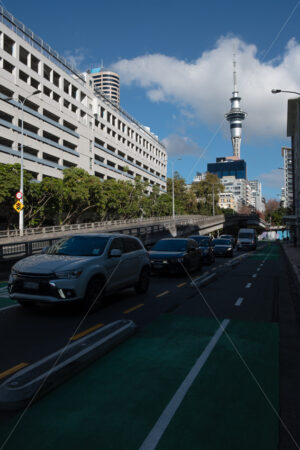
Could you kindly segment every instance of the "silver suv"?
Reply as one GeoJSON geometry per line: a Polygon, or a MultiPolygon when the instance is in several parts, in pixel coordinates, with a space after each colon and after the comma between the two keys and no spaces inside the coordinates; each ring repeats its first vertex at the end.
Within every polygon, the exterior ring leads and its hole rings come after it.
{"type": "Polygon", "coordinates": [[[146,292],[149,286],[150,274],[150,263],[149,256],[140,240],[134,237],[120,234],[85,234],[68,237],[60,240],[40,254],[25,258],[16,263],[12,268],[8,284],[10,298],[14,299],[24,306],[37,302],[58,303],[68,303],[83,300],[87,306],[101,303],[104,294],[124,288],[133,286],[138,293],[146,292]]]}

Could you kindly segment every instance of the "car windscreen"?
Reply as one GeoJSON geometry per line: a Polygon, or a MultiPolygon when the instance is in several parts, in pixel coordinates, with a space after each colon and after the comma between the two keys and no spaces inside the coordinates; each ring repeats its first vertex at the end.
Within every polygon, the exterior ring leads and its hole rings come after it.
{"type": "Polygon", "coordinates": [[[201,246],[203,241],[208,242],[210,241],[210,238],[207,236],[199,236],[195,235],[197,236],[189,236],[190,239],[193,239],[199,243],[201,242],[201,246]]]}
{"type": "Polygon", "coordinates": [[[246,232],[244,233],[239,233],[239,236],[237,237],[244,239],[242,238],[247,239],[254,239],[254,234],[250,233],[246,233],[246,232]]]}
{"type": "Polygon", "coordinates": [[[213,242],[214,245],[229,245],[231,244],[229,240],[225,239],[215,239],[213,242]]]}
{"type": "Polygon", "coordinates": [[[74,256],[98,256],[102,254],[104,250],[109,239],[109,237],[85,236],[74,236],[69,238],[60,240],[49,248],[46,253],[49,254],[63,255],[74,256]]]}
{"type": "Polygon", "coordinates": [[[186,251],[187,245],[187,241],[178,239],[180,240],[163,240],[159,241],[153,246],[151,250],[155,251],[159,251],[174,252],[186,251]]]}

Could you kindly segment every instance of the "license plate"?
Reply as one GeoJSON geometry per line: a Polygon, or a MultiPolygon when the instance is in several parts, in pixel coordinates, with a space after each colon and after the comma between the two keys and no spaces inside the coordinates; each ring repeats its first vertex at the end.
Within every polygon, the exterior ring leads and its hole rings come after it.
{"type": "Polygon", "coordinates": [[[24,282],[24,288],[27,289],[39,289],[39,284],[35,282],[24,282]]]}
{"type": "Polygon", "coordinates": [[[161,263],[154,263],[154,268],[160,269],[163,268],[163,264],[161,263]]]}

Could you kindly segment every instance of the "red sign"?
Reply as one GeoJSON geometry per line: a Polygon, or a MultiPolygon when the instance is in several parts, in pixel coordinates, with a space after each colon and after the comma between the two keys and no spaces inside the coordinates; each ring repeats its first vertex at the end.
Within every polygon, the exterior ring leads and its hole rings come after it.
{"type": "Polygon", "coordinates": [[[23,196],[21,192],[17,192],[16,194],[16,198],[19,200],[22,199],[22,195],[23,196]]]}

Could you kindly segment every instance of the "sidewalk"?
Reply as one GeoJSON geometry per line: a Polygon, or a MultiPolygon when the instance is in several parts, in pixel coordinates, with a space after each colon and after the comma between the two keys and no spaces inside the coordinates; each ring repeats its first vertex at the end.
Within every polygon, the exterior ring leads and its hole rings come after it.
{"type": "MultiPolygon", "coordinates": [[[[280,417],[299,446],[300,444],[300,432],[299,428],[300,412],[300,248],[296,248],[289,242],[281,242],[281,247],[286,257],[286,261],[290,267],[288,278],[289,286],[289,294],[280,289],[278,310],[279,320],[279,333],[280,337],[279,348],[279,363],[280,371],[279,375],[280,383],[280,417]]],[[[290,437],[281,424],[279,436],[279,450],[295,449],[298,448],[292,441],[290,437]]]]}

